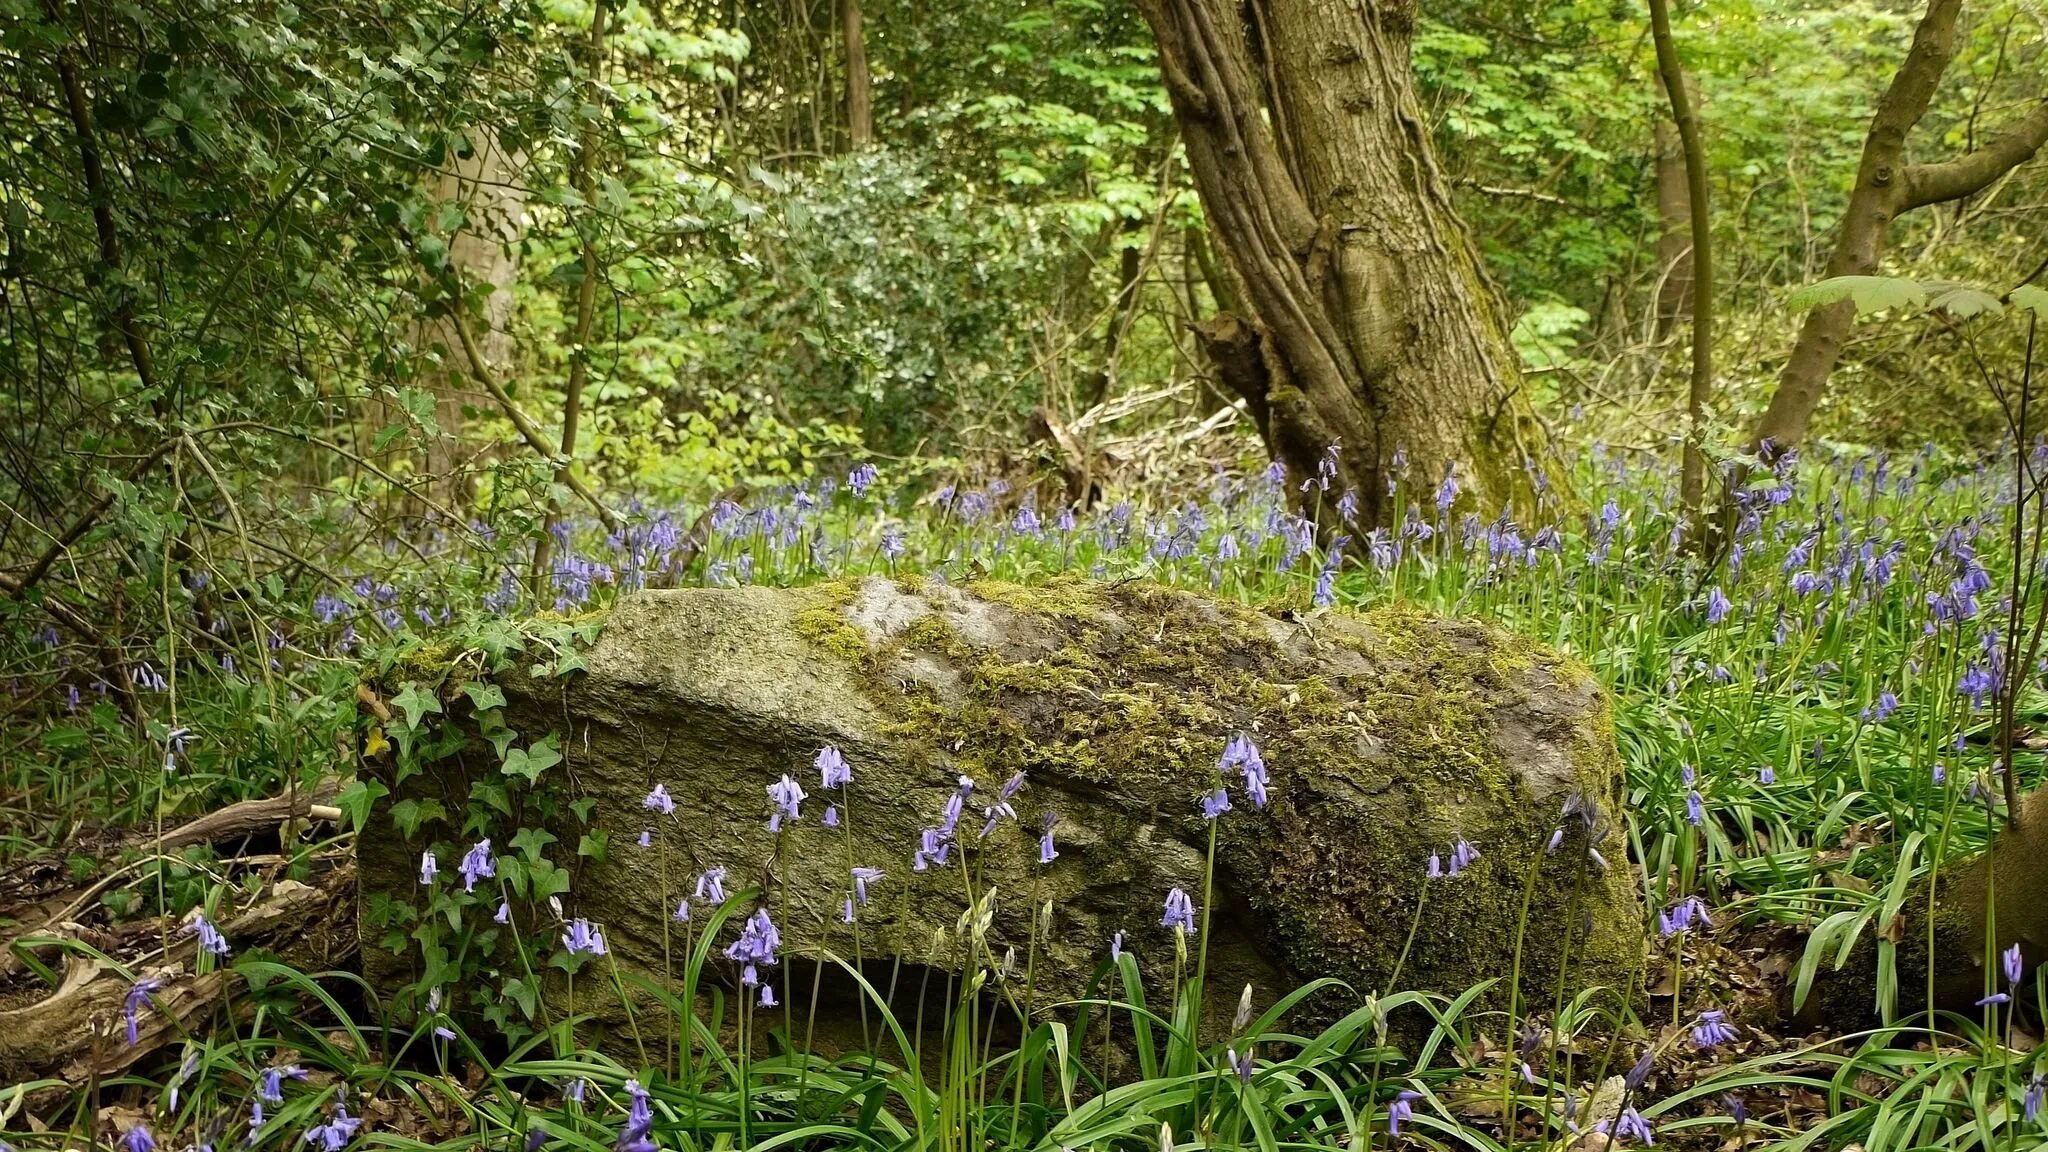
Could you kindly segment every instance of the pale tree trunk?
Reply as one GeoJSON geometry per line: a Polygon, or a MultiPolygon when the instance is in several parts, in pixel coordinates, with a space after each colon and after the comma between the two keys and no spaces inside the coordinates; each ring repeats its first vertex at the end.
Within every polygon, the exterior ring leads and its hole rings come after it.
{"type": "MultiPolygon", "coordinates": [[[[476,342],[489,366],[502,377],[516,353],[509,328],[514,303],[509,289],[518,272],[518,244],[525,222],[525,193],[519,182],[520,159],[507,154],[493,134],[477,131],[466,155],[451,154],[446,168],[433,176],[430,191],[435,200],[462,204],[466,221],[450,242],[449,261],[461,285],[490,285],[483,309],[484,329],[476,334],[476,342]]],[[[447,314],[418,321],[414,331],[414,348],[437,353],[440,361],[420,374],[436,398],[435,419],[441,433],[429,442],[425,463],[432,497],[448,508],[467,506],[472,488],[468,472],[471,456],[479,449],[464,438],[464,405],[475,396],[455,321],[447,314]]]]}
{"type": "Polygon", "coordinates": [[[1360,495],[1359,528],[1384,523],[1391,511],[1386,482],[1402,453],[1425,492],[1452,469],[1471,506],[1533,512],[1549,458],[1544,433],[1525,396],[1504,310],[1437,168],[1408,59],[1416,12],[1411,0],[1260,0],[1247,10],[1228,0],[1139,0],[1160,46],[1161,65],[1211,231],[1236,273],[1249,317],[1221,316],[1199,327],[1219,373],[1247,402],[1271,451],[1298,479],[1312,474],[1328,446],[1342,445],[1337,484],[1360,495]]]}
{"type": "MultiPolygon", "coordinates": [[[[2048,97],[2043,97],[1999,135],[1970,153],[1943,163],[1907,165],[1904,160],[1908,136],[1925,113],[1954,52],[1954,28],[1962,0],[1931,0],[1918,26],[1911,49],[1878,103],[1865,141],[1856,179],[1826,270],[1827,278],[1878,273],[1892,219],[1909,210],[1971,196],[2034,155],[2048,139],[2048,97]]],[[[1802,443],[1855,317],[1855,305],[1847,300],[1814,309],[1807,315],[1768,408],[1756,429],[1751,448],[1772,456],[1802,443]]]]}
{"type": "Polygon", "coordinates": [[[871,79],[865,47],[862,10],[859,0],[838,0],[846,81],[846,109],[850,147],[857,151],[873,143],[871,79]]]}

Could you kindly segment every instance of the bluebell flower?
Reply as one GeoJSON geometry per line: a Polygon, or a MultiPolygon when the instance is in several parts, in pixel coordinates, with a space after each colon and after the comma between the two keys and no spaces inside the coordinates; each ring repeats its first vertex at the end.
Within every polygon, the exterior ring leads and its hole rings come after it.
{"type": "Polygon", "coordinates": [[[636,838],[636,843],[638,847],[645,849],[651,847],[653,842],[653,837],[651,829],[643,829],[636,838]]]}
{"type": "Polygon", "coordinates": [[[1185,891],[1177,886],[1170,889],[1165,900],[1161,925],[1191,935],[1196,933],[1194,910],[1191,900],[1185,891]]]}
{"type": "Polygon", "coordinates": [[[1049,811],[1044,816],[1039,847],[1038,860],[1041,865],[1049,864],[1060,855],[1054,847],[1053,832],[1057,816],[1049,811]]]}
{"type": "Polygon", "coordinates": [[[431,848],[422,852],[419,870],[419,884],[424,885],[431,885],[438,874],[438,864],[435,854],[431,848]]]}
{"type": "Polygon", "coordinates": [[[689,899],[683,898],[679,900],[676,910],[671,916],[675,921],[686,923],[691,919],[689,899]]]}
{"type": "Polygon", "coordinates": [[[1269,776],[1259,750],[1246,734],[1240,733],[1227,744],[1218,764],[1219,771],[1227,774],[1234,767],[1243,775],[1247,795],[1252,801],[1255,808],[1262,809],[1267,806],[1269,776]]]}
{"type": "Polygon", "coordinates": [[[580,1105],[585,1102],[587,1081],[580,1077],[571,1080],[564,1086],[564,1100],[580,1105]]]}
{"type": "Polygon", "coordinates": [[[837,804],[832,804],[827,807],[821,821],[824,827],[831,828],[838,828],[842,824],[837,804]]]}
{"type": "Polygon", "coordinates": [[[565,949],[572,954],[607,955],[607,947],[601,929],[594,928],[589,920],[579,917],[568,922],[562,940],[565,949]]]}
{"type": "Polygon", "coordinates": [[[984,808],[985,823],[978,838],[986,839],[994,830],[1002,818],[1017,819],[1014,807],[1006,801],[984,808]]]}
{"type": "Polygon", "coordinates": [[[123,1007],[127,1043],[132,1047],[139,1042],[139,1011],[142,1005],[149,1002],[149,998],[163,987],[162,980],[152,977],[142,977],[135,981],[124,996],[123,1007]]]}
{"type": "MultiPolygon", "coordinates": [[[[1388,1131],[1390,1136],[1399,1136],[1402,1125],[1413,1118],[1412,1104],[1422,1098],[1420,1093],[1412,1090],[1402,1089],[1388,1107],[1388,1131]]],[[[1446,479],[1447,486],[1452,482],[1446,479]]]]}
{"type": "Polygon", "coordinates": [[[1553,855],[1562,844],[1565,834],[1565,829],[1561,826],[1554,830],[1546,845],[1545,855],[1553,855]]]}
{"type": "Polygon", "coordinates": [[[1241,1055],[1233,1045],[1227,1049],[1227,1062],[1242,1084],[1249,1084],[1253,1077],[1254,1069],[1253,1055],[1249,1049],[1241,1055]]]}
{"type": "Polygon", "coordinates": [[[1110,945],[1109,952],[1112,962],[1118,962],[1123,955],[1125,934],[1120,930],[1114,933],[1110,945]]]}
{"type": "Polygon", "coordinates": [[[145,1124],[139,1123],[129,1128],[123,1137],[122,1143],[127,1152],[155,1152],[157,1145],[153,1136],[145,1124]]]}
{"type": "Polygon", "coordinates": [[[1631,1106],[1623,1111],[1617,1121],[1614,1134],[1619,1138],[1636,1140],[1645,1146],[1651,1146],[1655,1143],[1653,1130],[1645,1119],[1635,1107],[1631,1106]]]}
{"type": "Polygon", "coordinates": [[[870,898],[868,889],[869,885],[877,883],[885,878],[885,873],[879,869],[868,867],[855,867],[850,870],[855,896],[861,906],[867,906],[870,898]]]}
{"type": "Polygon", "coordinates": [[[1214,821],[1223,813],[1230,810],[1231,805],[1227,789],[1220,786],[1212,793],[1207,793],[1202,797],[1201,806],[1205,820],[1214,821]]]}
{"type": "Polygon", "coordinates": [[[511,919],[509,903],[501,900],[493,917],[494,922],[501,925],[509,924],[511,919]]]}
{"type": "Polygon", "coordinates": [[[1758,779],[1760,784],[1767,786],[1776,784],[1776,774],[1774,768],[1768,764],[1758,766],[1758,779]]]}
{"type": "Polygon", "coordinates": [[[2009,984],[2018,985],[2024,974],[2023,958],[2020,944],[2016,942],[2002,952],[2001,956],[2003,972],[2009,984]]]}
{"type": "Polygon", "coordinates": [[[629,1079],[624,1086],[629,1100],[628,1118],[614,1144],[616,1152],[656,1152],[656,1145],[651,1136],[653,1118],[648,1094],[636,1079],[629,1079]]]}
{"type": "Polygon", "coordinates": [[[727,894],[724,886],[727,870],[724,866],[715,866],[700,874],[696,881],[694,894],[697,899],[721,906],[727,899],[727,894]]]}
{"type": "Polygon", "coordinates": [[[323,1152],[341,1152],[361,1126],[361,1119],[352,1117],[348,1114],[342,1090],[337,1090],[337,1099],[331,1116],[326,1124],[317,1126],[306,1133],[305,1142],[319,1145],[323,1152]]]}
{"type": "Polygon", "coordinates": [[[764,983],[760,985],[758,1007],[763,1008],[773,1008],[779,1005],[774,993],[773,984],[764,983]]]}
{"type": "Polygon", "coordinates": [[[1360,501],[1357,491],[1353,489],[1346,489],[1337,502],[1336,507],[1339,514],[1344,520],[1354,520],[1358,517],[1360,501]]]}
{"type": "Polygon", "coordinates": [[[2044,1097],[2048,1097],[2048,1081],[2041,1073],[2036,1073],[2031,1079],[2025,1094],[2023,1104],[2025,1121],[2033,1124],[2038,1121],[2043,1107],[2044,1097]]]}
{"type": "Polygon", "coordinates": [[[837,789],[852,781],[853,775],[841,752],[836,746],[827,744],[816,755],[814,763],[820,774],[821,788],[828,790],[837,789]]]}
{"type": "Polygon", "coordinates": [[[495,863],[491,851],[491,842],[489,838],[484,838],[472,847],[459,862],[458,871],[463,878],[465,893],[473,891],[476,881],[481,878],[491,878],[495,876],[495,863]]]}
{"type": "Polygon", "coordinates": [[[201,950],[217,957],[226,957],[230,951],[229,944],[216,926],[195,908],[185,928],[186,933],[196,936],[201,950]]]}
{"type": "Polygon", "coordinates": [[[772,833],[780,832],[784,818],[792,822],[800,821],[800,804],[808,795],[791,776],[784,774],[777,783],[767,786],[766,792],[776,809],[769,820],[768,831],[772,833]]]}
{"type": "Polygon", "coordinates": [[[1480,858],[1480,852],[1468,841],[1461,837],[1455,842],[1448,864],[1448,875],[1457,876],[1480,858]]]}
{"type": "Polygon", "coordinates": [[[1695,1048],[1704,1050],[1716,1047],[1737,1037],[1735,1029],[1725,1021],[1725,1014],[1719,1010],[1702,1011],[1690,1034],[1691,1041],[1695,1048]]]}
{"type": "Polygon", "coordinates": [[[672,797],[663,783],[657,783],[643,800],[643,808],[665,815],[671,815],[676,808],[672,797]]]}
{"type": "Polygon", "coordinates": [[[1686,819],[1687,823],[1697,826],[1703,823],[1705,814],[1703,800],[1700,793],[1695,789],[1687,791],[1686,804],[1686,819]]]}
{"type": "Polygon", "coordinates": [[[1428,858],[1426,866],[1426,878],[1431,879],[1438,879],[1444,876],[1441,857],[1436,853],[1432,853],[1428,858]]]}
{"type": "Polygon", "coordinates": [[[1696,925],[1711,926],[1712,922],[1706,905],[1697,895],[1686,897],[1659,914],[1659,925],[1660,935],[1667,938],[1690,930],[1696,925]]]}
{"type": "Polygon", "coordinates": [[[1631,1092],[1640,1089],[1654,1067],[1655,1047],[1645,1049],[1639,1059],[1624,1076],[1625,1087],[1631,1092]]]}
{"type": "Polygon", "coordinates": [[[849,473],[846,480],[846,486],[857,497],[864,496],[878,478],[878,470],[872,463],[862,462],[854,467],[849,473]]]}
{"type": "Polygon", "coordinates": [[[1745,1098],[1738,1094],[1730,1093],[1723,1096],[1723,1104],[1739,1130],[1745,1125],[1748,1117],[1748,1110],[1745,1098]]]}

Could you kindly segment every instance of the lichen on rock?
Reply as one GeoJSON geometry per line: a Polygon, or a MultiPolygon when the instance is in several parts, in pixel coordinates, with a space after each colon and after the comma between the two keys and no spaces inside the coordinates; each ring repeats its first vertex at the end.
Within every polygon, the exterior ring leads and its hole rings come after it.
{"type": "MultiPolygon", "coordinates": [[[[852,865],[887,872],[860,923],[862,953],[921,964],[956,924],[968,895],[995,892],[997,947],[1031,945],[1030,910],[1052,905],[1052,931],[1034,941],[1040,1001],[1081,994],[1113,934],[1123,931],[1151,977],[1170,973],[1173,938],[1160,926],[1162,898],[1175,886],[1201,899],[1209,841],[1198,798],[1218,785],[1218,754],[1240,732],[1257,742],[1271,773],[1271,804],[1255,809],[1236,774],[1226,777],[1234,808],[1217,823],[1208,957],[1212,987],[1255,983],[1263,999],[1317,976],[1337,976],[1361,994],[1401,987],[1454,992],[1520,968],[1526,1002],[1551,1004],[1558,985],[1632,987],[1643,965],[1642,922],[1615,817],[1623,789],[1606,698],[1584,668],[1495,630],[1400,609],[1279,616],[1148,583],[950,584],[878,579],[794,589],[707,589],[640,593],[620,601],[578,679],[567,686],[505,676],[509,721],[524,733],[563,728],[564,770],[612,836],[607,858],[583,866],[568,903],[605,927],[622,962],[659,972],[665,911],[693,873],[716,864],[768,887],[788,945],[852,951],[839,911],[852,865]],[[948,865],[912,871],[921,828],[935,824],[962,775],[976,782],[948,865]],[[770,836],[765,787],[787,772],[812,792],[798,823],[770,836]],[[665,782],[679,809],[656,849],[635,849],[643,794],[665,782]],[[825,743],[840,746],[856,775],[844,796],[821,793],[809,764],[825,743]],[[1481,854],[1462,875],[1425,881],[1426,862],[1463,838],[1481,854]],[[1027,784],[984,840],[981,809],[1020,771],[1027,784]],[[1038,829],[1050,812],[1059,858],[1039,864],[1038,829]],[[840,828],[820,826],[826,804],[840,804],[840,828]],[[1572,796],[1595,820],[1561,814],[1572,796]]],[[[384,836],[363,844],[365,890],[407,881],[422,844],[384,836]]],[[[460,771],[412,781],[458,802],[471,784],[460,771]]]]}

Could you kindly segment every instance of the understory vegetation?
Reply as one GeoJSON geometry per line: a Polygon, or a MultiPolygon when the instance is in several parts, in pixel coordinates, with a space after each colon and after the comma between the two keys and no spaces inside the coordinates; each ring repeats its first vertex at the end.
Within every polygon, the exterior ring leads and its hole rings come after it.
{"type": "MultiPolygon", "coordinates": [[[[1824,3],[1790,0],[1323,5],[1302,0],[796,0],[776,5],[620,0],[345,0],[329,6],[0,1],[0,1111],[0,1149],[324,1152],[1199,1149],[2024,1149],[2048,1146],[2048,801],[2039,800],[2048,741],[2048,435],[2035,397],[2048,304],[2048,14],[2037,0],[1824,3]],[[1413,915],[1372,927],[1397,959],[1385,986],[1225,987],[1209,965],[1217,834],[1290,789],[1285,732],[1186,733],[1215,773],[1202,792],[1158,800],[1209,822],[1209,883],[1133,895],[1153,913],[1104,939],[1078,939],[1058,902],[984,882],[1058,860],[1063,829],[1020,770],[963,775],[938,821],[888,860],[850,859],[832,891],[790,892],[780,861],[843,851],[871,764],[828,744],[730,788],[775,862],[759,874],[674,854],[691,833],[661,779],[621,824],[580,783],[573,725],[510,726],[501,677],[573,685],[620,599],[656,589],[859,586],[942,584],[1060,614],[1097,586],[1197,592],[1315,633],[1340,615],[1477,619],[1607,692],[1626,795],[1544,812],[1541,848],[1458,838],[1415,854],[1413,915]],[[1537,882],[1496,862],[1562,852],[1638,891],[1644,975],[1621,986],[1568,978],[1586,958],[1528,954],[1537,882]],[[1512,893],[1513,969],[1419,987],[1407,962],[1444,887],[1485,881],[1512,893]],[[622,957],[579,903],[593,865],[652,852],[660,972],[622,957]],[[876,960],[862,917],[915,887],[958,905],[919,963],[876,960]],[[357,845],[424,839],[416,884],[372,882],[357,845]],[[1085,995],[1053,997],[1038,979],[1053,952],[1090,957],[1085,995]],[[462,804],[419,800],[401,786],[482,761],[462,804]]],[[[831,610],[808,637],[826,660],[866,655],[831,610]]]]}

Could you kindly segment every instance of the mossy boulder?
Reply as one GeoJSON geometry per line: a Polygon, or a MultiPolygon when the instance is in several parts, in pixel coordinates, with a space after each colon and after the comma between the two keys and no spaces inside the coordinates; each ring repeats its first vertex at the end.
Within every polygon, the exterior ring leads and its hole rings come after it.
{"type": "MultiPolygon", "coordinates": [[[[666,915],[699,871],[722,864],[733,888],[761,883],[792,954],[820,942],[848,957],[856,945],[840,914],[852,865],[885,870],[858,922],[862,955],[916,965],[951,956],[967,893],[994,896],[992,952],[1034,956],[1038,1002],[1081,994],[1118,931],[1150,977],[1171,975],[1174,939],[1160,924],[1163,898],[1177,886],[1201,901],[1210,834],[1198,798],[1218,784],[1218,755],[1238,732],[1255,741],[1270,772],[1270,804],[1255,809],[1235,771],[1227,776],[1234,808],[1217,823],[1208,949],[1212,989],[1254,983],[1264,999],[1318,976],[1338,976],[1359,993],[1386,991],[1419,915],[1399,986],[1453,992],[1519,968],[1529,1002],[1552,1004],[1563,964],[1567,987],[1639,988],[1644,925],[1614,814],[1624,795],[1606,697],[1585,668],[1488,627],[1399,610],[1276,615],[1148,584],[953,585],[876,579],[856,585],[655,591],[622,599],[578,675],[566,681],[503,676],[507,720],[527,738],[553,729],[565,761],[549,771],[595,805],[588,823],[610,833],[604,858],[582,860],[564,904],[603,926],[615,957],[640,971],[661,972],[666,915]],[[937,823],[961,775],[976,781],[947,864],[912,870],[921,830],[937,823]],[[810,792],[799,820],[770,835],[768,786],[788,772],[810,792]],[[856,777],[845,793],[822,792],[812,761],[826,743],[841,748],[856,777]],[[1480,855],[1461,875],[1426,881],[1426,862],[1465,839],[1480,855]],[[985,839],[983,810],[1018,772],[1026,783],[985,839]],[[653,818],[641,800],[663,782],[677,805],[674,822],[653,818]],[[1039,864],[1039,827],[1053,812],[1057,860],[1039,864]],[[1051,904],[1051,931],[1032,940],[1031,911],[1051,904]],[[635,846],[642,828],[658,829],[653,848],[635,846]],[[838,827],[820,820],[836,801],[838,827]]],[[[451,826],[428,826],[414,839],[368,835],[358,844],[365,893],[415,891],[419,852],[432,839],[459,852],[451,826]]],[[[497,763],[486,744],[407,782],[395,799],[433,794],[454,814],[497,763]]]]}

